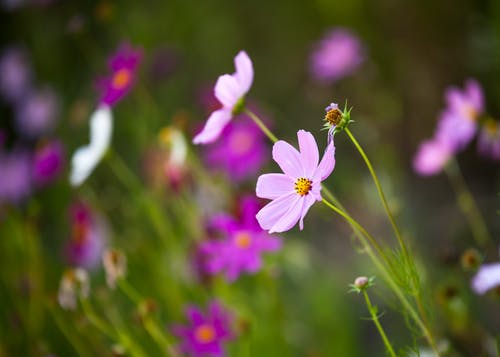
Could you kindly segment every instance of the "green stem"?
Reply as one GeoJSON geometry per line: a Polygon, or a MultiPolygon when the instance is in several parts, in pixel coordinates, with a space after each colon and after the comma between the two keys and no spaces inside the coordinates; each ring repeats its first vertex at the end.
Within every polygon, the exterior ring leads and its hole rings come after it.
{"type": "Polygon", "coordinates": [[[398,357],[397,356],[391,344],[386,335],[384,330],[379,322],[377,307],[372,305],[371,301],[366,290],[364,288],[363,293],[364,297],[369,311],[373,321],[375,324],[381,336],[387,350],[391,356],[396,357],[398,357]]]}
{"type": "Polygon", "coordinates": [[[407,248],[403,240],[399,229],[395,221],[386,199],[385,195],[380,184],[379,180],[371,163],[365,152],[347,127],[345,131],[352,142],[362,157],[371,175],[377,189],[380,199],[382,203],[387,216],[390,222],[404,256],[408,258],[409,256],[407,248]]]}
{"type": "Polygon", "coordinates": [[[278,141],[278,138],[271,132],[260,118],[255,114],[251,111],[245,107],[244,111],[255,123],[264,133],[270,140],[274,143],[278,141]]]}
{"type": "Polygon", "coordinates": [[[405,309],[418,326],[436,355],[439,357],[439,354],[432,336],[430,332],[414,308],[407,299],[405,295],[393,278],[380,259],[373,251],[369,243],[372,240],[367,232],[357,221],[325,199],[323,199],[323,203],[324,203],[335,212],[341,216],[350,224],[363,234],[358,236],[362,245],[363,245],[365,251],[390,287],[398,298],[405,309]]]}
{"type": "Polygon", "coordinates": [[[491,242],[492,240],[484,219],[473,196],[468,188],[457,161],[453,158],[450,161],[446,167],[445,165],[445,170],[456,195],[457,202],[464,215],[468,221],[474,238],[479,246],[483,246],[491,242]]]}

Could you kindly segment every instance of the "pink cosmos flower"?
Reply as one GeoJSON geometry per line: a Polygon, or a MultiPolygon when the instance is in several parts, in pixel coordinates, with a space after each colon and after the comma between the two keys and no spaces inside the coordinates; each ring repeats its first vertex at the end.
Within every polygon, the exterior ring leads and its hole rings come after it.
{"type": "Polygon", "coordinates": [[[321,182],[327,178],[333,170],[335,165],[335,149],[333,139],[329,144],[320,163],[317,144],[312,134],[300,129],[297,134],[300,152],[285,141],[277,141],[273,147],[273,158],[278,164],[284,173],[264,174],[258,178],[256,189],[256,196],[273,200],[259,211],[256,217],[261,227],[270,233],[290,230],[299,220],[299,228],[303,230],[303,220],[309,209],[316,201],[321,201],[321,182]]]}
{"type": "Polygon", "coordinates": [[[413,160],[413,169],[419,174],[423,176],[430,176],[440,172],[452,156],[453,152],[451,146],[446,141],[437,139],[432,139],[426,141],[421,144],[413,160]]]}
{"type": "Polygon", "coordinates": [[[499,161],[500,159],[500,122],[493,120],[487,120],[483,126],[479,134],[478,141],[478,150],[480,154],[486,157],[489,157],[494,160],[499,161]]]}
{"type": "Polygon", "coordinates": [[[244,97],[249,90],[252,84],[254,74],[252,62],[245,51],[240,51],[234,60],[236,71],[234,74],[225,74],[219,77],[214,88],[215,95],[223,107],[215,111],[210,115],[202,131],[195,136],[193,140],[193,144],[207,144],[215,141],[220,135],[227,124],[229,123],[233,116],[242,110],[243,102],[244,97]]]}
{"type": "Polygon", "coordinates": [[[261,256],[263,252],[273,252],[281,249],[281,242],[279,238],[273,237],[261,229],[255,217],[255,215],[260,207],[255,198],[251,197],[246,197],[241,202],[241,219],[236,219],[230,215],[224,214],[217,215],[210,221],[210,226],[213,230],[222,235],[222,239],[214,239],[203,242],[200,247],[200,251],[203,256],[202,273],[207,273],[212,275],[224,272],[226,279],[231,282],[237,279],[242,272],[255,273],[260,270],[262,263],[261,256]]]}
{"type": "Polygon", "coordinates": [[[108,65],[112,73],[109,76],[98,80],[98,86],[101,92],[100,104],[105,104],[109,106],[113,106],[127,94],[131,89],[135,82],[138,67],[141,61],[142,51],[134,48],[127,44],[123,44],[118,49],[114,55],[110,59],[108,65]]]}
{"type": "Polygon", "coordinates": [[[474,276],[471,283],[473,290],[478,294],[483,294],[487,292],[487,291],[500,285],[500,263],[491,263],[482,265],[474,276]]]}
{"type": "Polygon", "coordinates": [[[349,75],[357,69],[364,59],[363,52],[363,45],[357,36],[347,29],[341,28],[334,28],[328,32],[324,38],[317,44],[315,49],[310,58],[310,69],[313,77],[317,80],[333,82],[349,75]]]}
{"type": "Polygon", "coordinates": [[[186,311],[189,322],[189,326],[174,326],[173,333],[182,339],[181,348],[184,353],[194,357],[203,356],[212,356],[219,357],[224,355],[223,343],[233,338],[231,330],[231,315],[216,302],[212,302],[209,306],[207,315],[194,306],[189,306],[186,311]]]}

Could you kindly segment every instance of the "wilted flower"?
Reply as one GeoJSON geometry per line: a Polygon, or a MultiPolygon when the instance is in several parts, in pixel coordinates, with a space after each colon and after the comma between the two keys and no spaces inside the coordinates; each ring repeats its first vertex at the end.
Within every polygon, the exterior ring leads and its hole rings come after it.
{"type": "Polygon", "coordinates": [[[126,256],[120,251],[116,249],[108,249],[104,251],[102,257],[102,261],[106,275],[106,281],[108,286],[113,290],[116,286],[116,282],[117,280],[125,277],[127,269],[127,263],[126,256]]]}
{"type": "Polygon", "coordinates": [[[142,54],[141,50],[135,49],[127,44],[123,44],[118,49],[114,55],[109,60],[109,64],[108,65],[112,73],[107,77],[98,80],[98,85],[101,92],[100,103],[109,106],[113,106],[126,95],[130,91],[134,84],[136,79],[137,73],[136,73],[141,60],[142,54]]]}
{"type": "Polygon", "coordinates": [[[43,186],[51,182],[59,175],[62,170],[64,162],[64,150],[62,145],[58,140],[54,140],[45,143],[41,146],[37,148],[34,154],[33,165],[33,178],[36,185],[43,186]]]}
{"type": "Polygon", "coordinates": [[[240,181],[252,176],[258,172],[266,160],[266,152],[267,148],[265,135],[245,114],[241,114],[238,120],[230,123],[225,127],[219,140],[206,148],[204,151],[204,157],[208,167],[224,170],[232,181],[240,181]]]}
{"type": "Polygon", "coordinates": [[[237,279],[242,272],[253,273],[257,272],[262,267],[262,261],[261,256],[263,252],[272,252],[281,249],[281,242],[279,238],[271,236],[260,228],[255,218],[259,206],[255,199],[249,197],[242,200],[241,205],[241,219],[236,219],[228,214],[222,214],[214,216],[210,222],[210,227],[218,233],[222,234],[222,239],[214,239],[203,242],[200,246],[200,251],[204,256],[203,263],[203,267],[206,273],[213,275],[223,272],[228,281],[233,281],[237,279]]]}
{"type": "Polygon", "coordinates": [[[312,134],[300,129],[297,134],[300,152],[285,141],[277,141],[273,147],[273,157],[285,174],[263,174],[258,179],[256,189],[256,196],[273,200],[258,212],[256,217],[261,227],[270,233],[290,230],[298,221],[300,229],[303,229],[303,219],[314,202],[322,200],[321,191],[321,182],[327,178],[333,170],[335,165],[335,149],[333,139],[329,144],[320,163],[317,144],[312,134]]]}
{"type": "Polygon", "coordinates": [[[244,97],[249,90],[252,84],[254,75],[252,62],[246,52],[240,51],[234,60],[236,71],[233,75],[226,74],[219,77],[214,89],[215,95],[222,105],[222,107],[211,114],[206,123],[202,131],[195,136],[192,143],[199,144],[207,144],[217,140],[225,127],[230,121],[234,115],[239,113],[244,108],[244,97]]]}
{"type": "Polygon", "coordinates": [[[494,288],[500,286],[500,263],[491,263],[482,265],[474,276],[471,284],[474,291],[478,294],[484,294],[489,290],[494,288]]]}
{"type": "Polygon", "coordinates": [[[500,123],[492,119],[488,119],[484,124],[479,134],[478,141],[478,150],[480,154],[486,157],[490,157],[491,159],[499,161],[500,159],[500,123]]]}
{"type": "Polygon", "coordinates": [[[102,105],[96,111],[92,113],[90,120],[90,141],[89,145],[83,146],[76,150],[72,157],[71,162],[70,182],[72,186],[80,186],[92,172],[104,155],[109,146],[111,140],[113,121],[111,110],[108,106],[102,105]]]}
{"type": "Polygon", "coordinates": [[[310,58],[310,70],[313,76],[316,80],[333,82],[349,75],[357,69],[364,59],[363,52],[364,52],[362,44],[358,37],[346,28],[334,28],[328,32],[325,36],[316,46],[310,58]]]}
{"type": "Polygon", "coordinates": [[[173,333],[182,339],[181,348],[184,353],[195,357],[210,356],[219,357],[224,355],[224,351],[223,344],[233,338],[231,330],[231,317],[228,312],[224,309],[216,302],[212,302],[209,306],[208,313],[204,315],[201,310],[194,306],[187,307],[186,313],[189,320],[189,326],[174,326],[173,333]]]}
{"type": "Polygon", "coordinates": [[[82,203],[77,203],[72,206],[70,211],[71,217],[71,238],[66,247],[65,253],[70,264],[88,269],[92,269],[98,266],[106,242],[107,234],[104,224],[95,213],[94,214],[88,206],[82,203]]]}
{"type": "Polygon", "coordinates": [[[78,268],[66,270],[61,279],[58,294],[58,302],[63,309],[70,310],[76,309],[77,305],[77,298],[82,298],[86,299],[89,295],[90,291],[90,283],[88,275],[84,269],[78,268]]]}
{"type": "Polygon", "coordinates": [[[453,151],[450,145],[445,140],[433,139],[423,142],[420,146],[413,160],[413,169],[419,174],[423,176],[428,176],[436,174],[442,171],[443,168],[451,158],[453,154],[453,151]]]}
{"type": "Polygon", "coordinates": [[[21,134],[27,137],[37,137],[48,133],[54,128],[59,112],[59,101],[57,96],[54,91],[48,88],[43,88],[45,89],[32,91],[21,99],[16,106],[16,127],[21,134]]]}
{"type": "Polygon", "coordinates": [[[14,103],[25,96],[30,86],[32,78],[32,73],[27,54],[21,49],[17,47],[12,47],[5,50],[0,57],[0,93],[9,102],[14,103]]]}
{"type": "Polygon", "coordinates": [[[20,149],[17,149],[12,152],[8,153],[0,151],[0,203],[8,202],[16,204],[19,203],[25,199],[31,194],[32,188],[32,158],[27,152],[20,149]]]}

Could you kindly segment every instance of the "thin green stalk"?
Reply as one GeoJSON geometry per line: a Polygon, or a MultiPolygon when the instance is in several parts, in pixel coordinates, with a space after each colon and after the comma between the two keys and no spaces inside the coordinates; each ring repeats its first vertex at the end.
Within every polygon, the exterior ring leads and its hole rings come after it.
{"type": "Polygon", "coordinates": [[[271,132],[260,118],[255,114],[251,111],[245,107],[244,111],[255,123],[264,133],[270,140],[274,143],[278,141],[278,138],[271,132]]]}
{"type": "Polygon", "coordinates": [[[359,231],[363,233],[363,235],[358,235],[365,251],[368,255],[376,267],[381,273],[383,277],[400,301],[405,309],[418,326],[436,355],[439,357],[439,354],[432,336],[430,332],[414,308],[407,299],[405,295],[402,291],[380,259],[373,251],[368,241],[370,240],[369,235],[365,229],[355,220],[343,211],[325,199],[321,200],[335,212],[341,216],[359,231]]]}
{"type": "Polygon", "coordinates": [[[468,221],[474,238],[479,246],[483,246],[493,241],[492,240],[484,219],[473,196],[468,188],[457,162],[453,157],[445,168],[445,170],[456,195],[457,202],[464,215],[468,221]]]}
{"type": "Polygon", "coordinates": [[[90,355],[89,353],[80,340],[70,332],[74,331],[66,327],[59,314],[53,306],[47,303],[47,307],[51,314],[56,324],[61,332],[66,338],[74,349],[77,354],[82,357],[90,355]]]}
{"type": "Polygon", "coordinates": [[[408,258],[409,256],[408,251],[406,245],[403,240],[399,229],[395,221],[386,199],[385,195],[380,184],[379,180],[371,163],[365,152],[347,127],[345,131],[352,142],[362,157],[371,175],[377,189],[380,199],[382,203],[387,216],[390,222],[399,244],[405,257],[408,258]]]}
{"type": "Polygon", "coordinates": [[[366,290],[364,288],[363,293],[364,297],[369,311],[373,321],[375,324],[381,336],[387,350],[391,356],[396,357],[398,357],[397,356],[391,344],[386,335],[386,334],[379,321],[378,315],[378,310],[376,306],[373,306],[366,290]]]}

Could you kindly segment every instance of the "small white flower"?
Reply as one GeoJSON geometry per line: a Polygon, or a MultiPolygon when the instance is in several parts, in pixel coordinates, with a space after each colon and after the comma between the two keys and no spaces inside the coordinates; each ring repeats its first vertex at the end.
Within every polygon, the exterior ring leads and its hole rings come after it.
{"type": "Polygon", "coordinates": [[[75,310],[77,306],[77,297],[88,298],[90,291],[90,284],[87,272],[83,269],[77,268],[75,269],[70,269],[65,272],[60,282],[60,285],[58,293],[58,301],[61,307],[66,310],[75,310]]]}

